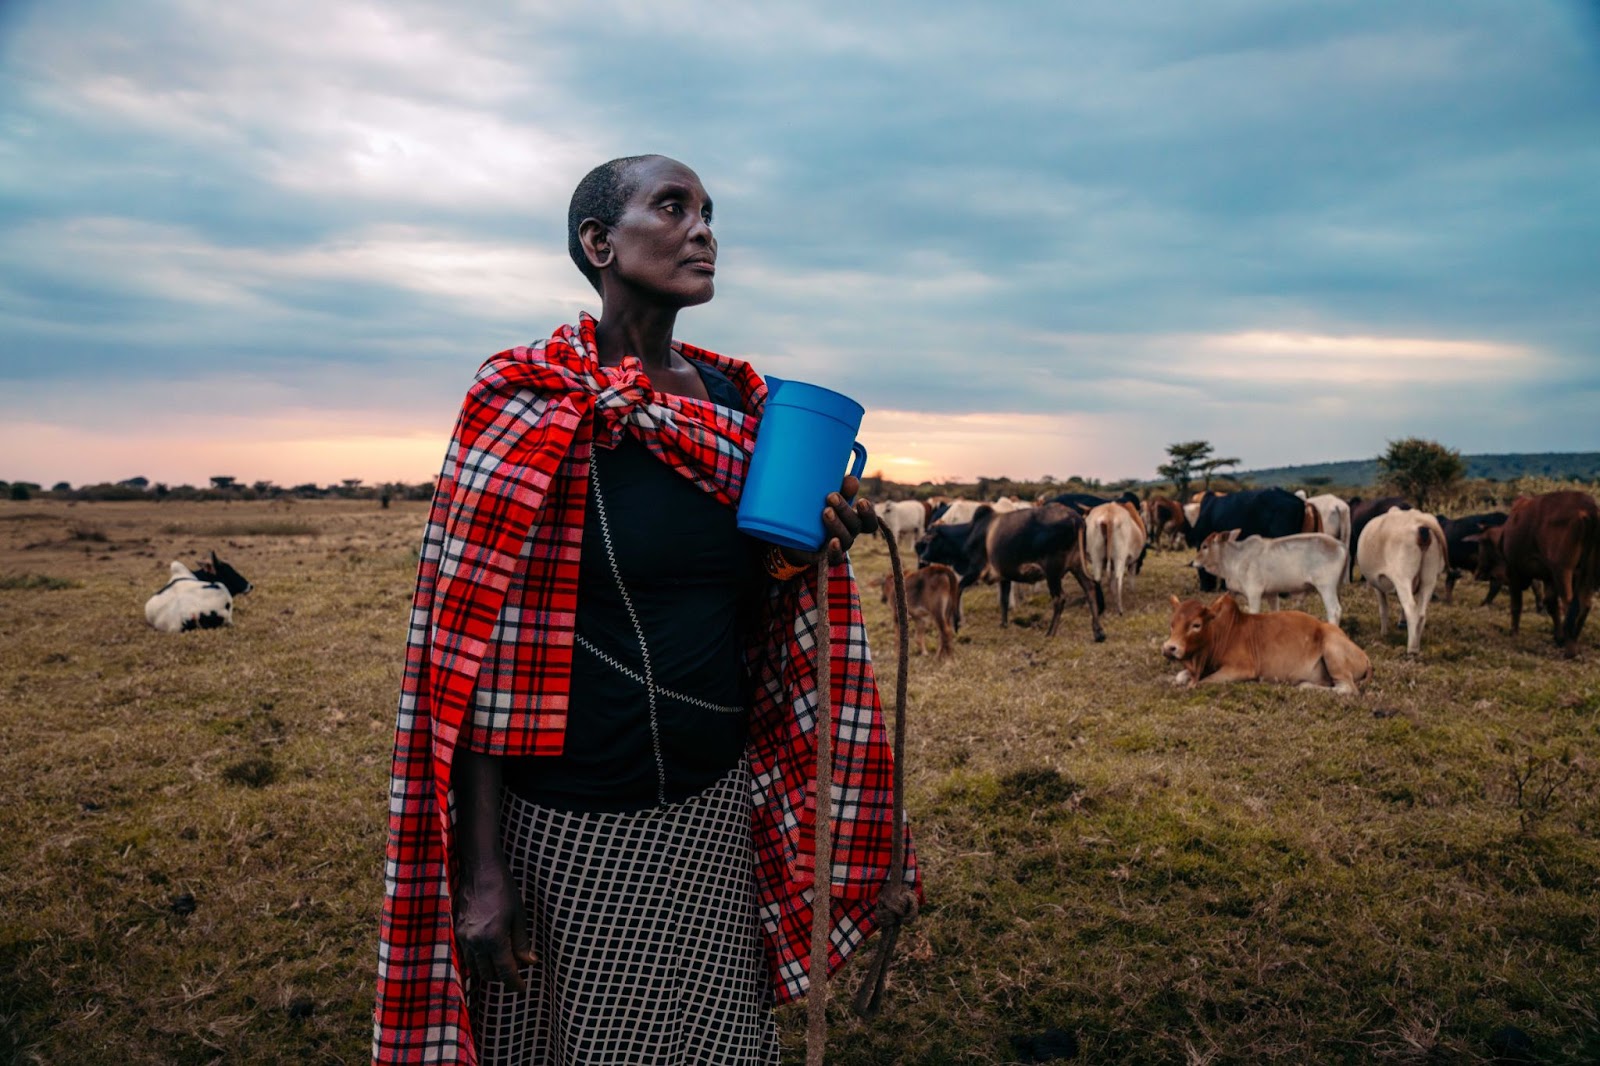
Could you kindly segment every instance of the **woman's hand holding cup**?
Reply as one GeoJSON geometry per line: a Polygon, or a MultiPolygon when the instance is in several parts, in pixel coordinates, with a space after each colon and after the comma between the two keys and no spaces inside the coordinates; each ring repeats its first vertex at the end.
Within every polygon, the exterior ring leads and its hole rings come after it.
{"type": "Polygon", "coordinates": [[[862,534],[871,535],[877,533],[879,521],[870,501],[858,498],[853,506],[848,501],[859,493],[859,479],[848,474],[843,480],[839,491],[825,497],[822,519],[825,538],[822,548],[814,552],[804,552],[788,548],[783,549],[783,555],[796,565],[813,566],[826,550],[831,565],[843,562],[855,539],[862,534]]]}

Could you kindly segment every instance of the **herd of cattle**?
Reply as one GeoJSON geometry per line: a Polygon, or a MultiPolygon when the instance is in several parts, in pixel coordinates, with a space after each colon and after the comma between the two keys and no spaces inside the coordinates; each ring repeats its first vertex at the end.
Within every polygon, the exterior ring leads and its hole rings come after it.
{"type": "Polygon", "coordinates": [[[1506,586],[1510,593],[1512,634],[1520,628],[1523,593],[1531,589],[1551,619],[1559,651],[1571,658],[1600,582],[1600,505],[1585,492],[1561,491],[1517,499],[1509,511],[1453,517],[1423,513],[1401,496],[1351,500],[1271,489],[1201,494],[1188,504],[1157,496],[1142,500],[1130,492],[1116,499],[1070,492],[1033,505],[1005,498],[991,503],[899,501],[880,504],[877,510],[894,537],[914,543],[921,568],[907,577],[908,606],[920,649],[925,626],[938,631],[940,656],[952,655],[962,590],[980,581],[999,585],[1000,623],[1007,626],[1016,584],[1045,581],[1053,603],[1047,634],[1053,635],[1066,605],[1063,579],[1070,574],[1084,594],[1094,640],[1106,639],[1101,617],[1108,598],[1122,614],[1128,576],[1138,573],[1150,547],[1195,549],[1200,591],[1230,590],[1243,596],[1247,610],[1240,610],[1229,592],[1210,601],[1172,599],[1171,633],[1162,653],[1183,667],[1175,680],[1189,684],[1260,678],[1352,691],[1372,673],[1366,655],[1342,632],[1339,587],[1359,575],[1378,601],[1380,635],[1391,628],[1390,596],[1398,604],[1410,654],[1420,652],[1430,600],[1451,601],[1458,578],[1468,573],[1489,583],[1486,605],[1506,586]],[[1324,604],[1326,623],[1294,610],[1260,614],[1264,598],[1316,591],[1324,604]]]}
{"type": "MultiPolygon", "coordinates": [[[[1390,595],[1396,599],[1410,654],[1420,652],[1429,604],[1436,594],[1450,603],[1457,580],[1466,572],[1490,583],[1485,605],[1508,588],[1513,635],[1520,629],[1523,593],[1531,588],[1551,620],[1558,649],[1571,658],[1600,584],[1600,505],[1584,491],[1561,491],[1519,498],[1508,511],[1453,518],[1421,512],[1400,496],[1346,500],[1269,488],[1228,494],[1207,492],[1188,504],[1157,496],[1142,500],[1130,492],[1115,500],[1071,492],[1032,505],[1005,498],[991,503],[900,501],[879,504],[878,514],[895,539],[914,542],[920,567],[905,578],[909,612],[920,650],[930,629],[937,634],[940,658],[953,655],[962,591],[980,581],[999,585],[1000,625],[1006,626],[1020,586],[1045,581],[1053,604],[1047,635],[1054,635],[1067,602],[1063,581],[1070,574],[1084,595],[1094,641],[1106,640],[1102,620],[1108,596],[1122,615],[1130,576],[1139,572],[1150,547],[1193,548],[1201,592],[1226,591],[1209,603],[1172,597],[1173,616],[1163,655],[1183,667],[1175,680],[1190,685],[1244,679],[1282,680],[1352,692],[1372,674],[1366,655],[1342,632],[1339,587],[1358,572],[1377,597],[1381,636],[1390,630],[1390,595]],[[1326,622],[1295,611],[1260,612],[1265,599],[1312,592],[1322,599],[1326,622]],[[1231,593],[1242,594],[1247,610],[1240,610],[1231,593]]],[[[233,598],[249,591],[251,584],[214,554],[193,571],[173,561],[168,583],[145,604],[146,621],[159,631],[177,632],[231,625],[233,598]]]]}

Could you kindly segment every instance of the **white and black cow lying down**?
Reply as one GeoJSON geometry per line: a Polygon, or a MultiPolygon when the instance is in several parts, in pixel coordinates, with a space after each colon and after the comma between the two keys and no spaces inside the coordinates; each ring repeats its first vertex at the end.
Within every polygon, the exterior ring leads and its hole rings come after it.
{"type": "Polygon", "coordinates": [[[146,602],[145,611],[147,622],[158,631],[175,633],[198,629],[218,628],[232,623],[233,598],[250,591],[253,585],[229,565],[219,560],[213,551],[210,563],[203,563],[193,572],[178,561],[171,562],[169,582],[146,602]]]}

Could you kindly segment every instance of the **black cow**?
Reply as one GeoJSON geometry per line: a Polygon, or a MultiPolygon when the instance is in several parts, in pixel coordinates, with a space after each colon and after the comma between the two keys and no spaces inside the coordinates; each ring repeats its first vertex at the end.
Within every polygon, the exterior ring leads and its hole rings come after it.
{"type": "MultiPolygon", "coordinates": [[[[1445,590],[1442,600],[1446,603],[1453,603],[1453,590],[1458,580],[1465,574],[1473,574],[1478,570],[1479,544],[1485,531],[1504,524],[1507,518],[1505,512],[1491,512],[1454,519],[1441,515],[1435,515],[1445,533],[1448,567],[1445,577],[1445,590]]],[[[1482,605],[1490,605],[1500,590],[1501,582],[1491,575],[1489,590],[1482,605]]]]}
{"type": "MultiPolygon", "coordinates": [[[[1281,488],[1247,490],[1221,495],[1208,493],[1203,496],[1196,521],[1185,531],[1186,541],[1191,548],[1198,548],[1210,534],[1240,530],[1240,539],[1255,535],[1266,537],[1279,537],[1302,533],[1306,519],[1306,503],[1301,498],[1281,488]]],[[[1219,583],[1217,577],[1202,568],[1198,572],[1201,591],[1216,592],[1219,583]]]]}
{"type": "Polygon", "coordinates": [[[1097,642],[1106,639],[1099,618],[1104,606],[1103,594],[1085,572],[1082,548],[1084,518],[1070,507],[1053,503],[998,515],[987,505],[980,507],[971,523],[932,527],[916,545],[921,564],[943,563],[956,569],[964,589],[980,579],[999,582],[1001,625],[1008,626],[1011,583],[1045,580],[1052,598],[1053,612],[1046,636],[1055,634],[1065,604],[1062,577],[1070,572],[1081,586],[1089,606],[1092,631],[1097,642]]]}
{"type": "Polygon", "coordinates": [[[1351,532],[1348,576],[1353,583],[1355,574],[1357,553],[1361,534],[1368,523],[1374,518],[1393,509],[1408,510],[1414,507],[1403,496],[1389,496],[1371,500],[1364,500],[1359,497],[1353,497],[1348,501],[1351,511],[1351,532]]]}

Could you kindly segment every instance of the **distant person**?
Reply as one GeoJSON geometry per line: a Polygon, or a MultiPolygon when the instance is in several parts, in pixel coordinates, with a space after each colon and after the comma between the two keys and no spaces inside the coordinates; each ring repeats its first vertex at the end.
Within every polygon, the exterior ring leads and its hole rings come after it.
{"type": "MultiPolygon", "coordinates": [[[[601,314],[560,328],[547,340],[488,359],[469,390],[443,467],[421,553],[395,747],[374,1043],[374,1061],[604,1064],[777,1063],[773,1007],[806,992],[812,827],[806,792],[815,775],[815,685],[829,665],[816,663],[816,556],[757,543],[737,532],[734,512],[767,391],[749,365],[672,340],[677,312],[712,299],[717,251],[710,198],[692,169],[665,157],[613,159],[582,179],[568,209],[569,253],[601,297],[601,314]]],[[[847,552],[859,534],[876,532],[875,514],[849,479],[818,505],[828,538],[838,779],[833,941],[835,967],[875,928],[874,903],[889,874],[893,774],[847,552]]]]}

